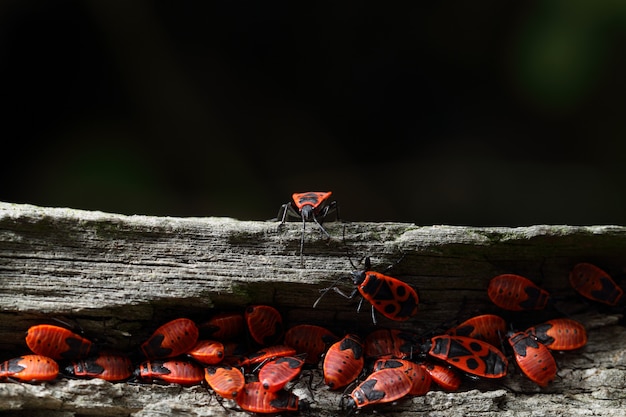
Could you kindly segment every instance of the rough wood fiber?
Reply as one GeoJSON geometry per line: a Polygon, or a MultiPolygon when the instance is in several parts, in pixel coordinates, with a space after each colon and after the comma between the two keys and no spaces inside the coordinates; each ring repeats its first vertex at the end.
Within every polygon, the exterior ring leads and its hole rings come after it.
{"type": "MultiPolygon", "coordinates": [[[[460,392],[448,393],[436,391],[383,408],[388,415],[463,416],[623,416],[626,403],[626,332],[620,323],[621,311],[583,302],[569,287],[567,273],[576,262],[594,262],[619,279],[626,268],[626,228],[617,226],[538,226],[515,228],[484,228],[381,223],[326,223],[332,239],[327,242],[314,227],[306,227],[304,268],[300,267],[299,250],[301,225],[295,222],[278,231],[277,223],[241,221],[225,218],[156,218],[0,203],[0,361],[26,352],[23,335],[29,326],[57,318],[75,323],[100,343],[126,350],[134,349],[161,323],[183,315],[199,321],[222,309],[241,309],[249,303],[269,303],[280,309],[288,326],[303,322],[327,325],[340,334],[346,331],[366,332],[372,328],[369,306],[356,313],[357,300],[349,301],[331,292],[313,309],[320,290],[341,277],[344,289],[350,290],[348,255],[356,262],[368,254],[378,271],[393,263],[391,274],[418,288],[421,300],[420,313],[410,322],[393,323],[378,315],[379,326],[407,328],[422,333],[480,312],[500,312],[517,328],[567,313],[588,326],[589,344],[579,351],[556,355],[559,371],[557,381],[542,390],[526,380],[514,367],[504,381],[465,381],[460,392]],[[485,292],[489,278],[507,271],[527,276],[554,294],[557,306],[543,312],[519,315],[505,314],[491,305],[485,292]]],[[[216,416],[233,415],[200,387],[165,386],[64,379],[43,385],[0,383],[0,414],[10,416],[140,416],[165,415],[216,416]]],[[[340,394],[329,392],[322,386],[313,390],[313,397],[303,381],[293,391],[311,403],[309,415],[332,416],[340,414],[340,394]]]]}

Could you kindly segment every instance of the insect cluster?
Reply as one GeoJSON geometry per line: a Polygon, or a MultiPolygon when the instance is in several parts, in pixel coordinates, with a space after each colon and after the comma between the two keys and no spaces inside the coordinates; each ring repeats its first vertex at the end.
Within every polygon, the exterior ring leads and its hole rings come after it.
{"type": "MultiPolygon", "coordinates": [[[[516,370],[540,387],[546,387],[556,378],[558,366],[552,352],[581,349],[588,342],[584,325],[564,315],[534,324],[522,330],[515,328],[515,314],[547,309],[552,301],[551,294],[524,276],[509,273],[493,277],[486,288],[488,297],[502,314],[477,314],[462,322],[425,333],[388,327],[375,327],[372,331],[361,334],[353,330],[341,334],[317,323],[303,323],[287,326],[279,310],[270,305],[259,304],[249,305],[242,311],[218,311],[205,320],[177,318],[162,325],[132,352],[112,351],[63,326],[39,323],[28,329],[25,341],[30,353],[0,363],[0,381],[39,382],[65,378],[98,378],[113,382],[176,384],[184,386],[202,385],[226,407],[261,414],[298,412],[310,406],[293,391],[294,386],[304,381],[314,403],[316,390],[325,389],[338,393],[339,405],[347,413],[396,401],[406,397],[423,395],[434,389],[452,392],[479,379],[491,381],[499,380],[516,370]]],[[[335,285],[320,289],[320,296],[312,308],[319,308],[330,292],[350,299],[357,297],[370,303],[372,323],[377,324],[377,314],[393,322],[407,322],[418,314],[420,299],[416,290],[406,282],[372,269],[370,259],[365,257],[365,268],[351,272],[352,292],[346,293],[335,285]]],[[[621,302],[623,291],[605,271],[590,263],[579,263],[570,270],[569,279],[572,288],[591,302],[614,306],[621,302]]],[[[337,203],[328,203],[331,192],[294,193],[292,202],[282,206],[278,218],[283,224],[289,216],[302,219],[301,258],[304,242],[304,226],[307,221],[314,221],[327,237],[322,222],[329,213],[337,210],[337,203]]]]}

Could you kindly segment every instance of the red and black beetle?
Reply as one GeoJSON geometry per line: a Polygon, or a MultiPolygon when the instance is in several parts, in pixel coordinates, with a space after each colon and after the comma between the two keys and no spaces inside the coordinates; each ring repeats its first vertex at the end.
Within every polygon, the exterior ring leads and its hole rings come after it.
{"type": "Polygon", "coordinates": [[[46,356],[55,360],[68,359],[74,359],[86,357],[93,349],[93,343],[79,335],[63,327],[45,324],[32,326],[29,328],[25,339],[27,345],[32,352],[36,354],[46,356]]]}
{"type": "Polygon", "coordinates": [[[85,358],[72,361],[69,365],[65,367],[65,372],[69,375],[77,377],[97,378],[112,382],[124,381],[130,378],[133,374],[133,364],[127,355],[121,353],[109,352],[100,352],[99,354],[85,358]]]}
{"type": "Polygon", "coordinates": [[[329,202],[332,192],[305,192],[301,193],[293,193],[291,202],[283,204],[279,210],[277,217],[281,222],[281,227],[288,218],[297,218],[302,220],[302,228],[300,250],[300,256],[301,264],[303,264],[303,253],[305,226],[307,221],[314,221],[329,240],[330,236],[322,225],[327,215],[333,212],[338,212],[338,207],[335,201],[329,202]]]}
{"type": "Polygon", "coordinates": [[[198,339],[199,333],[198,327],[192,320],[185,318],[179,318],[170,321],[158,328],[141,346],[141,350],[147,359],[160,359],[174,357],[182,354],[193,348],[198,339]]]}
{"type": "MultiPolygon", "coordinates": [[[[400,321],[406,321],[415,315],[418,311],[419,299],[418,295],[414,288],[408,284],[398,279],[370,270],[371,266],[370,257],[365,257],[365,270],[358,270],[351,273],[353,284],[356,286],[350,294],[346,294],[334,285],[321,290],[322,293],[313,306],[315,308],[324,295],[331,289],[346,298],[351,299],[358,293],[362,296],[361,300],[366,299],[372,306],[372,319],[374,324],[377,323],[374,310],[376,310],[391,320],[400,321]]],[[[361,304],[360,302],[357,310],[360,310],[361,304]]]]}
{"type": "Polygon", "coordinates": [[[610,276],[602,269],[590,263],[578,263],[571,270],[569,276],[569,280],[572,287],[580,294],[589,299],[609,305],[614,306],[620,301],[623,295],[623,291],[610,276]]]}
{"type": "Polygon", "coordinates": [[[522,276],[514,274],[501,274],[491,279],[488,286],[488,296],[494,304],[503,309],[513,311],[536,310],[544,309],[550,298],[550,294],[545,290],[541,288],[528,279],[522,276]]]}
{"type": "Polygon", "coordinates": [[[59,371],[59,367],[56,361],[46,356],[35,354],[26,355],[8,360],[0,364],[0,380],[11,378],[17,380],[24,382],[35,382],[50,381],[57,378],[59,371]]]}
{"type": "Polygon", "coordinates": [[[424,344],[422,350],[434,357],[440,359],[457,368],[470,374],[486,378],[500,378],[506,376],[508,365],[508,361],[502,352],[490,344],[481,340],[463,336],[438,335],[432,338],[424,344]]]}

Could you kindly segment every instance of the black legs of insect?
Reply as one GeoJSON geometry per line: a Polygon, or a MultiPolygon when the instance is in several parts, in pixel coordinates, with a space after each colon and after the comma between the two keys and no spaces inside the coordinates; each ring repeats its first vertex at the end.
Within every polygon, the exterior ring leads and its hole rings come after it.
{"type": "MultiPolygon", "coordinates": [[[[327,204],[323,200],[316,204],[299,204],[294,207],[294,203],[287,203],[281,206],[278,215],[278,219],[280,219],[280,227],[286,222],[287,218],[300,218],[302,221],[302,227],[300,247],[300,262],[302,267],[304,265],[303,256],[304,239],[306,224],[307,221],[312,221],[317,224],[321,232],[325,235],[327,239],[330,239],[330,235],[322,225],[322,223],[328,214],[334,211],[338,212],[337,204],[334,201],[327,204]]],[[[296,201],[300,203],[300,199],[296,201]]],[[[299,196],[299,194],[293,196],[299,196]]]]}
{"type": "MultiPolygon", "coordinates": [[[[333,291],[347,299],[353,299],[359,291],[357,287],[349,294],[344,292],[336,286],[341,278],[336,280],[334,284],[330,287],[320,289],[321,296],[314,302],[313,308],[315,308],[320,301],[326,294],[328,291],[333,290],[333,291]]],[[[371,315],[373,324],[377,325],[375,310],[374,306],[372,304],[371,309],[371,315]]],[[[364,297],[361,297],[359,303],[357,307],[357,313],[360,312],[364,299],[364,297]]]]}

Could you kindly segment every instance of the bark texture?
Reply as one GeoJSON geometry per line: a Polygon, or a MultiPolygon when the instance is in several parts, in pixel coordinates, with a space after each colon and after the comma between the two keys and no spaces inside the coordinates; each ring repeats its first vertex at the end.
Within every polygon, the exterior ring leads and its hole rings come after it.
{"type": "MultiPolygon", "coordinates": [[[[621,324],[622,308],[611,308],[581,299],[569,286],[568,272],[576,262],[593,262],[620,281],[626,268],[626,228],[618,226],[535,226],[514,228],[496,227],[424,226],[401,223],[361,223],[335,222],[324,224],[332,238],[327,241],[314,225],[306,225],[303,266],[299,256],[302,225],[298,221],[279,228],[277,222],[240,221],[228,218],[178,218],[116,215],[107,213],[0,203],[0,361],[26,353],[25,332],[30,326],[57,319],[77,324],[87,336],[106,346],[129,351],[145,340],[158,326],[178,316],[202,320],[221,310],[241,310],[250,303],[271,304],[282,312],[286,326],[302,323],[324,324],[340,335],[349,331],[364,334],[374,328],[368,304],[357,314],[358,299],[348,300],[331,291],[313,308],[320,290],[336,282],[348,292],[352,289],[349,273],[364,256],[371,256],[373,269],[380,271],[393,264],[387,273],[414,286],[420,294],[420,312],[408,322],[395,323],[377,314],[378,327],[405,328],[424,335],[476,314],[489,312],[503,315],[513,327],[522,328],[563,314],[585,323],[589,337],[588,344],[579,351],[555,354],[559,369],[557,380],[541,390],[511,366],[508,377],[493,382],[465,379],[460,392],[449,393],[437,390],[381,408],[390,415],[461,416],[623,416],[626,403],[626,331],[621,324]],[[508,272],[524,275],[552,293],[554,301],[545,311],[517,314],[500,311],[487,298],[486,287],[492,276],[508,272]]],[[[140,416],[163,415],[232,416],[231,403],[220,404],[202,387],[185,388],[174,385],[150,385],[61,378],[44,384],[0,383],[0,414],[10,416],[140,416]]],[[[303,415],[340,416],[341,393],[330,392],[322,385],[315,388],[321,377],[315,370],[312,391],[302,379],[293,390],[310,405],[303,415]]]]}

